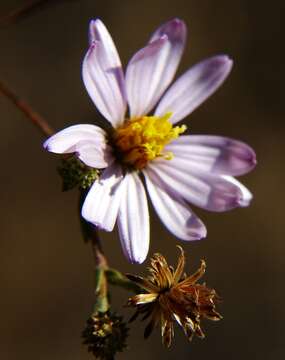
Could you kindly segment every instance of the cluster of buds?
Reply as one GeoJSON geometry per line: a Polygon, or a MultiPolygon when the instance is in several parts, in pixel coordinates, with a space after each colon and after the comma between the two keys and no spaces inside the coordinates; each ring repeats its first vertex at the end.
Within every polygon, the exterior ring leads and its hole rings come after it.
{"type": "Polygon", "coordinates": [[[117,352],[122,352],[126,346],[126,341],[128,334],[128,329],[125,323],[122,318],[114,313],[106,312],[97,312],[92,315],[87,321],[87,325],[82,334],[83,339],[83,343],[88,346],[88,351],[93,353],[96,358],[103,360],[112,360],[117,352]]]}

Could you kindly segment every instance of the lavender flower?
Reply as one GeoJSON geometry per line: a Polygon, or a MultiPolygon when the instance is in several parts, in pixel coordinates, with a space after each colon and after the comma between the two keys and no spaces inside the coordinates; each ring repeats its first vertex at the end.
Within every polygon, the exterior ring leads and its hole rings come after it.
{"type": "Polygon", "coordinates": [[[214,56],[199,63],[191,68],[170,86],[181,58],[185,44],[187,31],[184,22],[178,19],[173,19],[157,29],[146,46],[140,50],[131,58],[124,76],[119,56],[109,33],[102,22],[98,19],[90,22],[90,47],[83,61],[83,81],[89,94],[95,105],[109,123],[109,131],[94,125],[87,124],[71,126],[50,137],[43,145],[48,151],[61,154],[76,153],[79,159],[89,167],[103,169],[100,178],[95,181],[87,195],[82,210],[82,215],[86,220],[107,231],[112,231],[117,220],[122,247],[125,254],[131,262],[143,263],[147,255],[149,246],[149,216],[146,189],[158,215],[169,231],[182,240],[197,240],[206,237],[206,227],[190,208],[189,203],[210,211],[220,212],[249,205],[252,196],[250,192],[233,177],[247,173],[255,166],[255,153],[249,146],[239,141],[219,136],[199,135],[181,135],[186,129],[186,125],[176,126],[178,122],[187,116],[212,94],[223,82],[231,70],[232,62],[226,55],[214,56]],[[140,175],[144,176],[144,184],[140,175]]]}

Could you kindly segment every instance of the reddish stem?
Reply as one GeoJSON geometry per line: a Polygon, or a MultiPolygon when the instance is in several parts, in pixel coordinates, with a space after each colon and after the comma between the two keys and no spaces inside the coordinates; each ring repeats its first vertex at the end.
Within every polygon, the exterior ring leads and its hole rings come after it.
{"type": "Polygon", "coordinates": [[[1,93],[9,99],[21,112],[25,114],[28,119],[46,136],[51,136],[54,132],[54,131],[43,117],[35,111],[34,111],[32,107],[22,99],[15,94],[9,87],[0,81],[0,93],[1,93]]]}

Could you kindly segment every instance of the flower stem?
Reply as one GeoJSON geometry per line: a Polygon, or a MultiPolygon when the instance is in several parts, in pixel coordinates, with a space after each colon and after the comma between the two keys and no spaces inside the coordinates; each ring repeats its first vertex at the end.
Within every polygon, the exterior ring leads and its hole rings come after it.
{"type": "Polygon", "coordinates": [[[132,292],[137,293],[141,292],[141,288],[132,281],[130,281],[127,277],[117,270],[112,268],[107,268],[105,272],[108,282],[109,283],[113,285],[118,286],[132,292]]]}
{"type": "Polygon", "coordinates": [[[98,232],[97,228],[94,225],[93,232],[92,230],[90,241],[91,239],[91,244],[94,258],[96,266],[102,268],[106,270],[108,267],[107,259],[106,258],[103,251],[100,238],[98,232]]]}
{"type": "Polygon", "coordinates": [[[107,259],[104,254],[98,232],[97,228],[93,225],[89,232],[89,241],[90,241],[94,258],[95,268],[95,292],[96,298],[94,306],[94,313],[99,312],[105,312],[109,309],[108,292],[108,282],[106,276],[106,269],[108,269],[107,259]]]}
{"type": "Polygon", "coordinates": [[[79,199],[79,213],[82,235],[85,242],[89,242],[91,245],[94,259],[95,269],[95,292],[96,298],[94,306],[94,313],[99,312],[105,312],[109,309],[108,292],[108,282],[106,276],[106,271],[108,268],[108,263],[103,251],[99,235],[98,230],[95,226],[88,222],[82,217],[81,212],[82,205],[85,199],[86,195],[86,191],[81,191],[79,199]]]}
{"type": "Polygon", "coordinates": [[[108,292],[108,284],[106,276],[106,270],[108,267],[107,261],[102,249],[101,242],[98,233],[98,231],[94,226],[91,238],[91,243],[95,264],[95,287],[96,301],[94,307],[94,312],[105,312],[109,309],[108,292]]]}
{"type": "Polygon", "coordinates": [[[0,80],[0,93],[1,93],[11,101],[21,112],[25,114],[28,119],[44,134],[42,135],[48,136],[52,135],[54,132],[45,119],[39,114],[35,111],[33,109],[29,104],[19,97],[6,85],[2,82],[0,80]]]}

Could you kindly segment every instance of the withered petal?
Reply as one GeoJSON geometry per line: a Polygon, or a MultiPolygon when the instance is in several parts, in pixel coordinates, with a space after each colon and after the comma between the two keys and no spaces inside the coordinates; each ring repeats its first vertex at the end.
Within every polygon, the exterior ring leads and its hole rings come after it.
{"type": "Polygon", "coordinates": [[[151,320],[146,327],[144,331],[144,339],[147,339],[151,334],[155,326],[154,322],[151,320]]]}
{"type": "Polygon", "coordinates": [[[143,313],[142,311],[142,315],[144,312],[144,314],[141,320],[143,321],[146,320],[149,316],[153,314],[155,305],[157,304],[154,303],[150,303],[146,305],[146,309],[143,313]]]}
{"type": "Polygon", "coordinates": [[[138,294],[128,299],[128,305],[133,306],[139,305],[142,304],[146,304],[154,302],[157,299],[158,295],[157,293],[153,293],[149,294],[138,294]]]}
{"type": "Polygon", "coordinates": [[[201,264],[199,269],[193,274],[192,275],[187,277],[186,279],[179,283],[178,284],[177,286],[179,286],[181,290],[185,287],[192,285],[194,285],[205,273],[206,268],[206,264],[204,260],[201,260],[201,264]]]}
{"type": "Polygon", "coordinates": [[[158,323],[160,319],[160,311],[158,306],[156,306],[153,311],[152,316],[150,321],[146,327],[144,333],[144,337],[145,339],[149,337],[152,332],[154,328],[158,323]]]}
{"type": "Polygon", "coordinates": [[[173,316],[177,323],[181,326],[183,326],[182,323],[182,321],[179,315],[175,313],[173,313],[173,316]]]}
{"type": "Polygon", "coordinates": [[[188,316],[187,316],[184,321],[184,322],[183,326],[188,329],[192,331],[190,332],[195,332],[195,322],[188,316]]]}
{"type": "Polygon", "coordinates": [[[174,336],[173,322],[170,320],[166,320],[165,318],[162,322],[162,338],[164,346],[166,346],[168,349],[171,345],[173,336],[174,336]]]}
{"type": "Polygon", "coordinates": [[[216,309],[212,309],[210,310],[206,310],[208,311],[202,310],[201,309],[201,313],[203,317],[213,321],[218,321],[222,319],[223,318],[222,315],[221,315],[216,311],[214,310],[216,309]]]}
{"type": "Polygon", "coordinates": [[[173,266],[171,265],[169,265],[169,269],[173,277],[175,271],[173,266]]]}
{"type": "Polygon", "coordinates": [[[145,290],[151,293],[157,293],[159,292],[159,288],[155,285],[146,279],[142,277],[130,274],[126,274],[126,276],[128,279],[132,281],[145,290]]]}
{"type": "Polygon", "coordinates": [[[137,309],[130,319],[129,318],[129,322],[132,322],[137,319],[137,318],[141,312],[140,309],[137,309]]]}
{"type": "Polygon", "coordinates": [[[174,273],[173,280],[173,284],[176,285],[180,280],[183,274],[184,269],[185,265],[185,257],[184,252],[181,246],[177,246],[180,251],[180,255],[178,261],[178,263],[176,269],[174,273]]]}
{"type": "Polygon", "coordinates": [[[196,325],[195,333],[198,337],[203,338],[205,338],[205,335],[202,330],[199,324],[196,325]]]}
{"type": "Polygon", "coordinates": [[[133,316],[130,318],[129,322],[131,322],[135,320],[139,315],[143,315],[142,321],[148,317],[152,314],[154,307],[155,303],[149,303],[147,304],[141,305],[137,305],[137,309],[133,316]]]}
{"type": "Polygon", "coordinates": [[[157,253],[156,253],[151,260],[151,265],[156,272],[156,276],[160,278],[159,279],[160,288],[169,288],[172,286],[173,282],[173,277],[170,269],[168,264],[166,260],[161,254],[157,253]]]}
{"type": "Polygon", "coordinates": [[[194,334],[194,329],[192,327],[189,323],[190,322],[185,322],[183,326],[183,328],[184,332],[190,342],[193,338],[194,334]]]}

